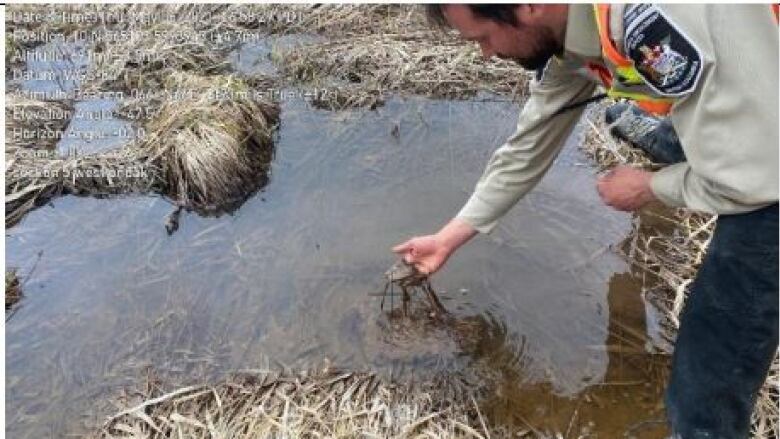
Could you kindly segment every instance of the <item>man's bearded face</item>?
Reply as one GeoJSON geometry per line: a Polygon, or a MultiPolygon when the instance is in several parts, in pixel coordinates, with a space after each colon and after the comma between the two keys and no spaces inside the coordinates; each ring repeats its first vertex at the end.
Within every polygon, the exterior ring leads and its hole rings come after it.
{"type": "Polygon", "coordinates": [[[530,25],[524,24],[512,25],[483,18],[474,15],[467,5],[456,4],[445,7],[444,14],[449,24],[458,31],[464,39],[478,43],[485,59],[494,56],[515,62],[527,69],[534,70],[544,67],[552,56],[563,52],[563,46],[555,37],[551,29],[542,25],[530,25]]]}
{"type": "Polygon", "coordinates": [[[523,53],[513,56],[510,54],[505,54],[499,51],[495,54],[498,58],[514,61],[526,69],[535,70],[544,67],[552,56],[562,53],[563,47],[554,38],[551,30],[545,27],[540,26],[535,29],[530,29],[526,32],[524,32],[527,36],[522,44],[530,48],[523,53]]]}

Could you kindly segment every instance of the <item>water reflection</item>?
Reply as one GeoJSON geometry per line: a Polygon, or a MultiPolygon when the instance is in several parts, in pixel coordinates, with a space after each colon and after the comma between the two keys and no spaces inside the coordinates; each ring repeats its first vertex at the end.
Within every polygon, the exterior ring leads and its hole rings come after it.
{"type": "MultiPolygon", "coordinates": [[[[578,419],[600,419],[621,408],[632,419],[642,419],[640,402],[623,400],[623,407],[613,406],[608,392],[639,394],[633,385],[599,383],[635,380],[627,348],[636,349],[638,340],[629,337],[644,332],[644,325],[614,316],[620,307],[611,303],[636,290],[621,288],[615,274],[628,269],[608,248],[629,231],[629,217],[603,209],[593,185],[594,177],[572,142],[536,190],[507,215],[493,234],[479,237],[457,253],[434,279],[434,286],[457,319],[448,327],[424,325],[395,328],[379,308],[379,298],[368,294],[381,288],[382,274],[392,262],[391,246],[412,234],[431,232],[461,208],[493,148],[514,130],[518,108],[512,103],[452,102],[415,99],[392,100],[376,112],[329,112],[313,110],[304,101],[285,102],[271,183],[232,215],[212,218],[184,213],[178,232],[169,237],[160,224],[171,208],[160,198],[129,196],[109,200],[63,197],[29,215],[7,234],[7,262],[25,271],[42,250],[39,266],[26,286],[24,304],[6,327],[7,432],[14,437],[40,437],[52,432],[77,432],[112,409],[107,399],[123,386],[134,383],[152,365],[164,379],[183,384],[220,377],[229,372],[280,363],[302,369],[327,360],[344,368],[377,370],[385,376],[415,378],[440,372],[455,375],[493,391],[482,403],[491,417],[513,425],[565,425],[584,394],[603,403],[580,404],[578,419]]],[[[614,431],[597,420],[596,430],[614,431]]]]}
{"type": "Polygon", "coordinates": [[[512,357],[517,350],[510,343],[504,344],[499,337],[487,355],[474,360],[489,372],[482,375],[489,377],[484,384],[488,388],[487,395],[480,403],[486,415],[495,423],[511,426],[518,431],[529,431],[538,434],[565,432],[565,437],[603,437],[666,438],[669,433],[666,428],[662,400],[663,388],[666,381],[668,366],[667,357],[651,354],[646,348],[648,341],[645,323],[645,307],[636,278],[630,273],[614,274],[609,283],[609,323],[604,343],[588,347],[608,354],[607,370],[598,382],[573,395],[561,395],[547,382],[528,384],[524,378],[523,369],[514,367],[505,358],[512,357]]]}

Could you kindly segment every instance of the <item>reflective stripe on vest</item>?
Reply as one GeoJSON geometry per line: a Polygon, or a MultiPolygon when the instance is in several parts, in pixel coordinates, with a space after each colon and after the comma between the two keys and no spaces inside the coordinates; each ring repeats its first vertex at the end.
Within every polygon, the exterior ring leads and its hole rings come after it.
{"type": "MultiPolygon", "coordinates": [[[[594,8],[595,16],[598,29],[603,56],[615,65],[616,71],[626,85],[638,85],[643,84],[643,80],[632,61],[621,54],[614,45],[609,32],[609,22],[610,4],[595,4],[594,8]]],[[[598,75],[607,90],[607,95],[614,98],[626,98],[636,101],[638,106],[648,112],[660,115],[668,114],[674,101],[670,99],[658,98],[642,93],[617,90],[613,87],[613,75],[608,69],[596,64],[589,64],[588,67],[598,75]]]]}

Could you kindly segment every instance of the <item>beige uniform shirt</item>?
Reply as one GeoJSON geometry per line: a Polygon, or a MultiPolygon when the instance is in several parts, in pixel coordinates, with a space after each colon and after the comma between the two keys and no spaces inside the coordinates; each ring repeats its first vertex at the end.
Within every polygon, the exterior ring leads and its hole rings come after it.
{"type": "MultiPolygon", "coordinates": [[[[689,89],[676,95],[671,117],[687,158],[687,162],[667,166],[654,174],[651,183],[652,191],[664,204],[719,214],[744,213],[778,201],[778,28],[768,5],[664,5],[653,6],[695,49],[702,64],[689,89]]],[[[564,55],[551,60],[540,79],[530,83],[530,96],[520,115],[516,131],[492,156],[472,195],[457,216],[481,232],[489,233],[499,220],[514,204],[537,184],[551,165],[582,114],[582,107],[551,117],[560,107],[589,98],[600,83],[584,68],[586,61],[603,63],[596,22],[591,5],[569,5],[564,55]]],[[[634,38],[641,33],[641,24],[622,19],[637,10],[632,6],[612,5],[610,32],[619,50],[625,51],[624,31],[629,30],[634,38]]],[[[654,95],[669,97],[645,83],[644,90],[654,95]]]]}

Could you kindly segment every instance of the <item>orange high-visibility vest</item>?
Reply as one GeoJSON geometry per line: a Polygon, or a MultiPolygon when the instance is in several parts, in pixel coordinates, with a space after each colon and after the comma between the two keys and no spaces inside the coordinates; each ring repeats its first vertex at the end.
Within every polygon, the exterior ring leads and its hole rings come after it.
{"type": "MultiPolygon", "coordinates": [[[[611,38],[609,28],[610,4],[595,4],[594,9],[602,51],[603,57],[613,64],[618,74],[625,79],[626,85],[637,85],[642,84],[643,80],[641,76],[634,66],[633,61],[622,55],[617,49],[611,38]]],[[[643,93],[622,91],[613,88],[613,76],[609,69],[599,64],[589,63],[587,67],[599,77],[607,90],[607,96],[618,98],[627,98],[636,101],[638,106],[648,112],[660,115],[668,114],[673,104],[673,99],[658,98],[643,93]]],[[[780,4],[770,4],[777,22],[780,4]]]]}

